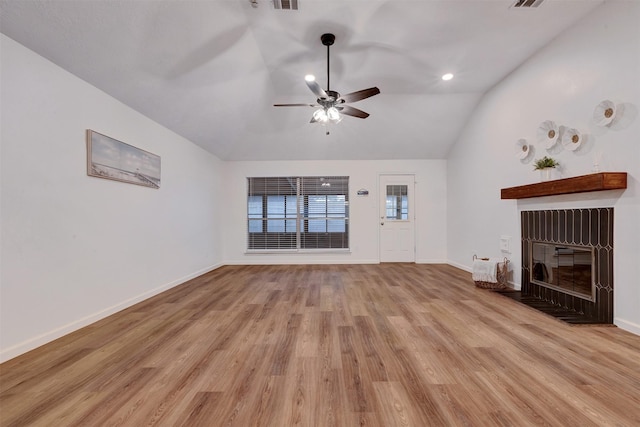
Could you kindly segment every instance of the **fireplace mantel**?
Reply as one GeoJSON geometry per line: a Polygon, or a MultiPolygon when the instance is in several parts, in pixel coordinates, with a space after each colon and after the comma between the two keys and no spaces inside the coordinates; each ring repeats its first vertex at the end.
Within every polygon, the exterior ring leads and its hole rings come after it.
{"type": "Polygon", "coordinates": [[[627,189],[627,172],[602,172],[592,174],[543,182],[532,184],[501,189],[501,199],[518,199],[567,194],[619,189],[627,189]]]}

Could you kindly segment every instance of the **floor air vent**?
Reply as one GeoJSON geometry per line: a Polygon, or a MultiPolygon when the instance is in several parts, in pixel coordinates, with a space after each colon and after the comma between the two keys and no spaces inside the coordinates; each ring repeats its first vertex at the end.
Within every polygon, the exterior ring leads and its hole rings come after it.
{"type": "Polygon", "coordinates": [[[542,4],[544,0],[516,0],[512,7],[515,8],[533,8],[537,7],[541,4],[542,4]]]}

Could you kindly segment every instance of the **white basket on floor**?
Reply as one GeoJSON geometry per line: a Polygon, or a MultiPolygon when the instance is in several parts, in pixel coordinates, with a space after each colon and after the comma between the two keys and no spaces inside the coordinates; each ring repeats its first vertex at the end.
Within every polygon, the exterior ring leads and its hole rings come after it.
{"type": "MultiPolygon", "coordinates": [[[[480,288],[487,289],[504,289],[508,287],[508,265],[509,261],[506,257],[504,260],[496,263],[496,282],[480,281],[474,279],[475,286],[480,288]]],[[[474,260],[478,259],[488,261],[490,258],[477,258],[475,254],[473,258],[474,260]]]]}

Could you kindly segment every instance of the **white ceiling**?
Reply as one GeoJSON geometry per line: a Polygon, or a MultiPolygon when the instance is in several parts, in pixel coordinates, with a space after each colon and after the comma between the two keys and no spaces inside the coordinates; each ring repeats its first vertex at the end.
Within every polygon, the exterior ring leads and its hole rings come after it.
{"type": "Polygon", "coordinates": [[[546,44],[605,0],[545,0],[538,8],[512,9],[513,0],[299,0],[299,11],[275,10],[270,0],[258,0],[258,8],[252,8],[249,0],[27,0],[0,0],[1,32],[224,160],[381,159],[444,159],[482,95],[546,44]],[[344,94],[377,85],[382,94],[351,105],[372,114],[366,120],[347,116],[326,135],[324,126],[309,123],[313,109],[309,107],[272,107],[274,103],[313,103],[316,99],[304,83],[304,74],[314,73],[322,86],[326,86],[326,48],[320,43],[320,34],[334,32],[337,41],[331,48],[331,89],[344,94]],[[439,78],[447,71],[455,74],[453,81],[445,82],[439,78]]]}

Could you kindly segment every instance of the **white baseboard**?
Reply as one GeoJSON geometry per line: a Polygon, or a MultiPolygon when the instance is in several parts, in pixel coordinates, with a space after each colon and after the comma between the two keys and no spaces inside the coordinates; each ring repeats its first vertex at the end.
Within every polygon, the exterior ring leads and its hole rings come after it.
{"type": "Polygon", "coordinates": [[[639,324],[632,322],[619,318],[614,318],[614,324],[620,328],[625,330],[636,335],[640,335],[640,324],[639,324]]]}
{"type": "Polygon", "coordinates": [[[453,261],[447,260],[449,261],[446,261],[447,264],[460,269],[466,271],[470,273],[472,272],[471,266],[464,265],[453,261]]]}
{"type": "Polygon", "coordinates": [[[447,260],[441,259],[418,259],[420,260],[416,260],[416,264],[447,264],[448,262],[447,260]]]}
{"type": "Polygon", "coordinates": [[[283,259],[263,258],[257,257],[253,259],[248,258],[246,259],[226,262],[225,265],[308,265],[349,264],[380,264],[379,260],[375,259],[376,260],[354,260],[346,259],[342,260],[334,259],[302,259],[294,257],[283,259]]]}
{"type": "Polygon", "coordinates": [[[127,308],[199,276],[214,270],[225,264],[215,264],[170,282],[144,293],[131,298],[87,316],[42,334],[0,351],[0,363],[4,362],[27,352],[93,323],[127,308]]]}

